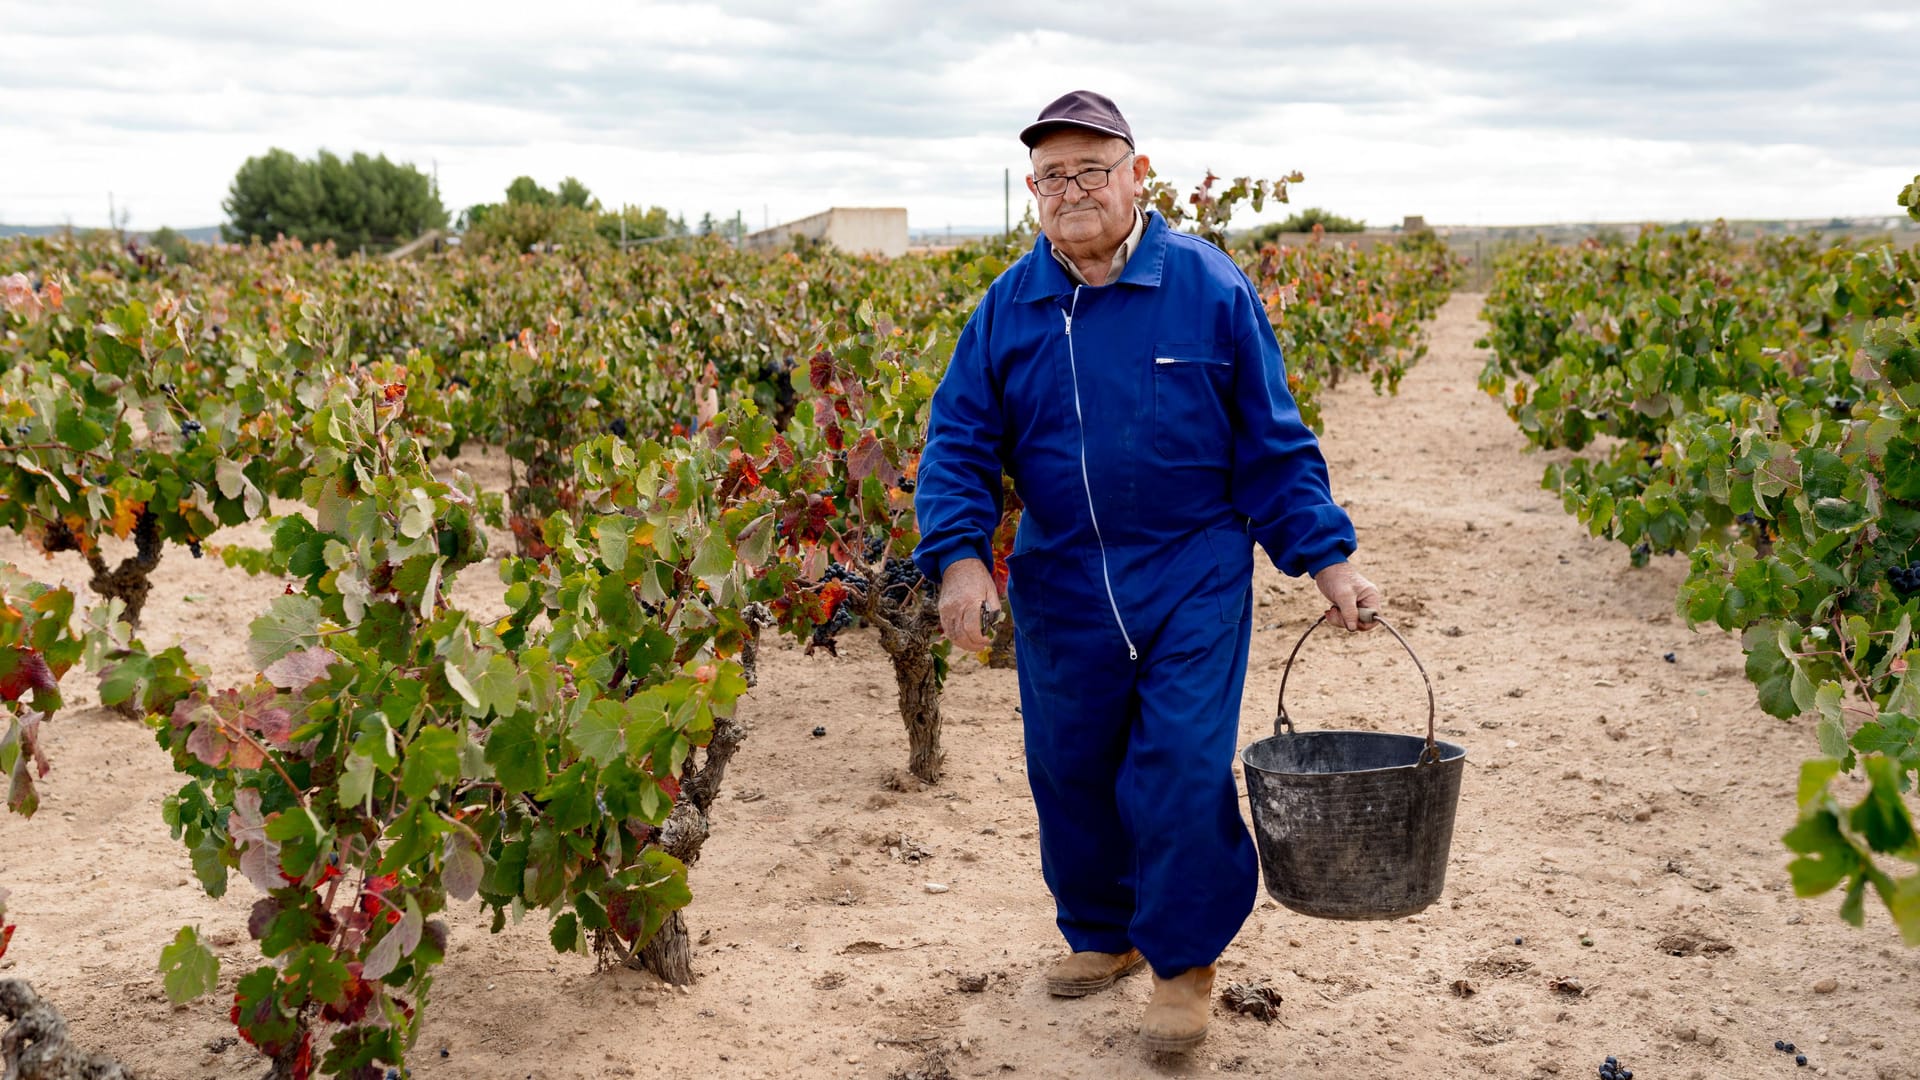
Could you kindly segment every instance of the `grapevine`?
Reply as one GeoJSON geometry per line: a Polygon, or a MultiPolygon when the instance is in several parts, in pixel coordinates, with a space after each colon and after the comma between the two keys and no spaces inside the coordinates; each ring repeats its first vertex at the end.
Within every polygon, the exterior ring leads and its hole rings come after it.
{"type": "Polygon", "coordinates": [[[1613,444],[1546,470],[1545,482],[1595,534],[1620,540],[1638,566],[1654,553],[1687,552],[1689,573],[1677,601],[1688,620],[1740,631],[1761,707],[1779,718],[1813,714],[1820,757],[1801,766],[1799,822],[1785,836],[1794,890],[1805,897],[1843,888],[1842,917],[1860,926],[1867,889],[1874,890],[1909,943],[1920,945],[1920,873],[1898,871],[1920,863],[1912,812],[1904,798],[1920,774],[1920,686],[1914,683],[1915,562],[1920,549],[1920,369],[1920,256],[1882,244],[1826,248],[1793,238],[1742,244],[1718,226],[1672,233],[1649,229],[1632,243],[1525,248],[1506,260],[1486,304],[1491,357],[1481,379],[1536,446],[1583,450],[1604,437],[1613,444]],[[1864,778],[1867,792],[1849,805],[1832,784],[1845,771],[1864,778]]]}

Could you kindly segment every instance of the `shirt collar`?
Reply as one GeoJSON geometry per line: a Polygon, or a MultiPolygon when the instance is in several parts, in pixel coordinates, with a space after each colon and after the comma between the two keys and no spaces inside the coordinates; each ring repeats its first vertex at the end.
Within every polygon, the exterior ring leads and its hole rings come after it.
{"type": "MultiPolygon", "coordinates": [[[[1138,247],[1145,228],[1145,216],[1136,208],[1134,225],[1130,233],[1115,252],[1107,278],[1109,284],[1118,280],[1132,254],[1138,247]]],[[[1052,248],[1052,255],[1074,284],[1084,286],[1089,284],[1074,262],[1057,248],[1052,248]]]]}
{"type": "MultiPolygon", "coordinates": [[[[1043,232],[1035,237],[1035,247],[1015,265],[1021,276],[1015,288],[1015,300],[1021,303],[1034,303],[1066,296],[1077,288],[1057,260],[1052,257],[1052,246],[1043,232]]],[[[1139,241],[1130,254],[1124,271],[1114,284],[1151,288],[1160,287],[1172,230],[1158,212],[1148,212],[1139,241]]]]}

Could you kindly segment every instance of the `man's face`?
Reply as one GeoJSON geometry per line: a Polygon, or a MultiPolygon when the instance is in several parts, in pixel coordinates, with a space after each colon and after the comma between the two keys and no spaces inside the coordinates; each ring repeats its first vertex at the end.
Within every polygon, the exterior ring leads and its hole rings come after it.
{"type": "Polygon", "coordinates": [[[1031,152],[1033,171],[1027,182],[1037,201],[1041,228],[1055,246],[1116,245],[1132,231],[1135,198],[1150,166],[1145,156],[1126,157],[1130,149],[1124,139],[1069,127],[1047,136],[1031,152]],[[1064,195],[1044,196],[1035,189],[1034,180],[1105,169],[1116,164],[1106,186],[1090,192],[1083,190],[1078,182],[1070,182],[1064,195]]]}

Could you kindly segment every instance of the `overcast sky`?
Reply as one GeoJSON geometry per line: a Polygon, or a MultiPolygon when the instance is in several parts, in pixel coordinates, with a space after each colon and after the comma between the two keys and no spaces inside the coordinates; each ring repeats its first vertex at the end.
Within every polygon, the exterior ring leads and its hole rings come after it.
{"type": "Polygon", "coordinates": [[[1293,200],[1388,225],[1411,213],[1441,224],[1893,214],[1896,192],[1920,170],[1920,0],[1765,3],[1629,0],[1586,15],[1545,0],[1294,2],[755,2],[691,5],[546,0],[500,5],[389,0],[98,3],[0,0],[0,222],[105,224],[110,191],[138,228],[216,224],[235,167],[269,148],[378,152],[437,172],[449,210],[498,198],[512,177],[527,173],[548,186],[576,175],[602,199],[777,222],[833,205],[906,205],[915,230],[999,222],[1004,168],[1014,170],[1016,219],[1023,208],[1021,127],[1054,95],[1083,86],[1114,96],[1161,175],[1186,188],[1208,168],[1227,176],[1306,172],[1293,200]]]}

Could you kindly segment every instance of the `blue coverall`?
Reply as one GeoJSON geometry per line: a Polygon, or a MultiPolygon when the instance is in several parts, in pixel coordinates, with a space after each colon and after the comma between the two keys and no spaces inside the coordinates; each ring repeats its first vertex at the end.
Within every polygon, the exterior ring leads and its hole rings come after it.
{"type": "Polygon", "coordinates": [[[914,556],[921,571],[936,582],[954,562],[976,557],[991,566],[990,538],[998,521],[1003,469],[1026,504],[1008,566],[1029,777],[1039,819],[1043,875],[1057,902],[1058,923],[1071,949],[1119,953],[1136,946],[1162,978],[1214,962],[1251,912],[1257,889],[1257,859],[1241,813],[1232,769],[1252,622],[1252,543],[1257,540],[1286,574],[1317,573],[1355,550],[1353,526],[1330,494],[1324,458],[1290,395],[1276,338],[1249,280],[1227,255],[1203,240],[1175,232],[1155,212],[1118,280],[1105,287],[1075,286],[1058,264],[1046,237],[997,279],[966,325],[935,397],[914,500],[922,538],[914,556]]]}

